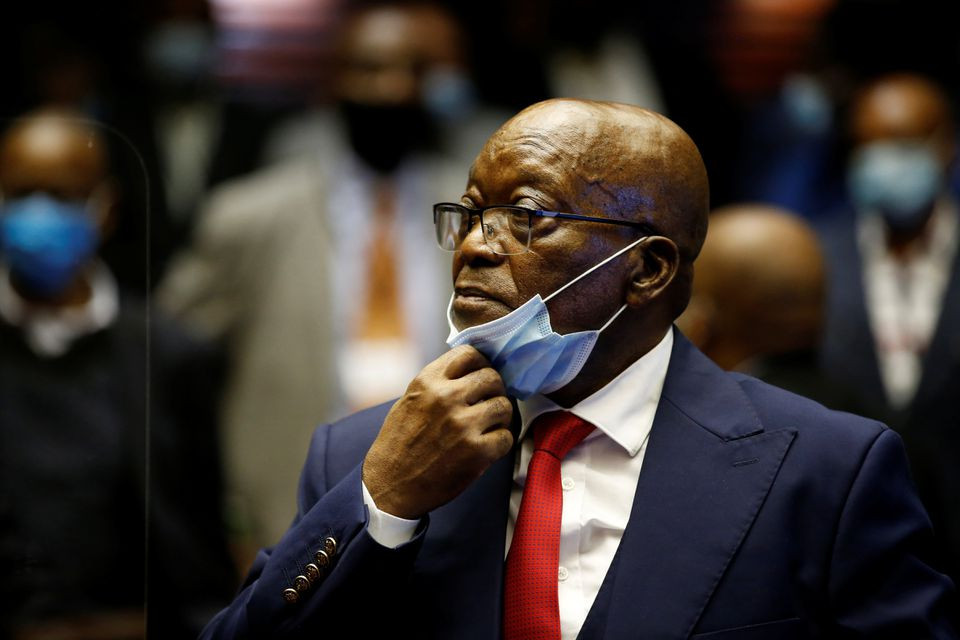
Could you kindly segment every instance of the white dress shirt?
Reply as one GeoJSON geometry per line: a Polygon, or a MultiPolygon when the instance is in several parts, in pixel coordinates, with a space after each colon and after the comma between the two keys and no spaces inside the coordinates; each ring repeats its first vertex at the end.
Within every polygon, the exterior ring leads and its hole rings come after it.
{"type": "Polygon", "coordinates": [[[403,393],[408,383],[425,364],[442,353],[444,345],[437,337],[445,334],[445,319],[442,313],[424,314],[422,309],[444,309],[450,290],[448,257],[436,248],[433,226],[423,223],[429,218],[432,204],[427,181],[432,177],[428,169],[418,158],[408,161],[397,170],[391,180],[395,194],[392,236],[396,241],[397,277],[400,303],[409,335],[402,339],[369,341],[359,339],[351,333],[360,321],[369,283],[366,270],[376,222],[374,195],[378,177],[349,154],[334,171],[328,205],[333,236],[333,259],[328,262],[334,272],[330,278],[338,304],[333,305],[338,371],[346,402],[337,412],[345,412],[378,403],[403,393]]]}
{"type": "MultiPolygon", "coordinates": [[[[563,499],[559,556],[558,591],[562,639],[567,640],[577,636],[596,597],[618,547],[628,521],[648,439],[659,402],[673,345],[673,334],[671,329],[656,346],[601,389],[567,410],[595,425],[596,430],[570,452],[561,463],[563,499]]],[[[528,467],[533,451],[533,440],[525,437],[533,419],[545,412],[563,409],[544,396],[536,395],[519,403],[521,421],[521,445],[515,466],[506,537],[508,551],[520,505],[528,467]]],[[[370,513],[369,534],[384,546],[395,547],[412,538],[418,521],[399,519],[378,509],[364,486],[363,496],[370,513]]]]}
{"type": "Polygon", "coordinates": [[[116,281],[104,263],[97,261],[90,267],[89,282],[91,289],[91,296],[84,304],[64,307],[31,304],[17,293],[10,283],[10,275],[7,267],[0,267],[0,317],[9,324],[20,328],[30,349],[41,358],[56,358],[65,354],[76,340],[110,326],[115,320],[119,311],[119,298],[116,281]]]}
{"type": "Polygon", "coordinates": [[[951,199],[941,199],[937,204],[923,235],[903,256],[894,256],[887,247],[886,227],[878,215],[862,215],[858,221],[858,242],[862,258],[866,308],[875,343],[881,377],[890,403],[895,407],[904,407],[913,399],[921,378],[923,357],[932,339],[939,319],[958,240],[958,212],[956,204],[951,199]]]}

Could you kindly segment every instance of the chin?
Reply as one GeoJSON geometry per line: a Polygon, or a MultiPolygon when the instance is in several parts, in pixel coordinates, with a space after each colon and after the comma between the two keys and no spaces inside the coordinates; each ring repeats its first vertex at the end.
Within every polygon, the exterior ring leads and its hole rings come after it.
{"type": "Polygon", "coordinates": [[[479,305],[474,301],[464,301],[461,297],[454,300],[451,312],[451,318],[454,326],[460,331],[498,319],[508,314],[511,310],[501,303],[491,300],[486,300],[479,305]]]}

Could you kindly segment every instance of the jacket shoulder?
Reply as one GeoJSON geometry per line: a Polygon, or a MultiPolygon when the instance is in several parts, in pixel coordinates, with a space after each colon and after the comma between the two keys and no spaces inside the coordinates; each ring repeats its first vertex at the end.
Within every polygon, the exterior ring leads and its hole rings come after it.
{"type": "Polygon", "coordinates": [[[830,409],[815,401],[741,373],[730,373],[751,402],[761,422],[766,429],[787,428],[795,429],[804,440],[825,440],[824,444],[832,442],[839,448],[841,444],[868,446],[888,428],[881,422],[847,412],[830,409]]]}
{"type": "Polygon", "coordinates": [[[367,451],[375,439],[393,402],[392,401],[360,411],[334,422],[318,426],[314,431],[304,470],[304,480],[313,479],[310,483],[324,487],[333,486],[364,460],[367,451]]]}

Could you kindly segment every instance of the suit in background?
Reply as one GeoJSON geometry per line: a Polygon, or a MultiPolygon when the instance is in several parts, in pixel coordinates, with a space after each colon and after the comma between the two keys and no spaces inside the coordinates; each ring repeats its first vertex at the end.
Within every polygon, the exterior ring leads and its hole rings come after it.
{"type": "Polygon", "coordinates": [[[822,352],[825,374],[845,382],[859,394],[864,412],[887,423],[902,435],[921,496],[930,513],[941,552],[954,579],[960,576],[960,413],[956,400],[960,391],[960,217],[960,210],[950,191],[949,177],[956,153],[950,105],[941,90],[924,78],[902,74],[882,77],[864,87],[852,105],[849,125],[853,144],[847,169],[850,210],[838,212],[820,231],[828,262],[828,288],[826,327],[822,352]]]}

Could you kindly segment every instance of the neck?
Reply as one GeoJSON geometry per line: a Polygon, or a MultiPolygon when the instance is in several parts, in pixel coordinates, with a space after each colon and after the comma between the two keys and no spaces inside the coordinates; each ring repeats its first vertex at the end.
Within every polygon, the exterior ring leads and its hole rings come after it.
{"type": "Polygon", "coordinates": [[[919,242],[927,235],[927,231],[935,207],[931,206],[929,213],[924,217],[923,222],[914,229],[902,230],[887,228],[886,240],[889,251],[897,258],[902,258],[919,242]]]}
{"type": "Polygon", "coordinates": [[[83,306],[92,298],[92,287],[86,271],[81,271],[63,291],[53,295],[41,295],[28,289],[18,282],[15,278],[11,277],[10,282],[14,290],[20,297],[33,306],[54,309],[83,306]]]}
{"type": "Polygon", "coordinates": [[[651,327],[641,326],[623,326],[628,323],[615,322],[601,334],[595,347],[583,368],[575,379],[560,389],[546,396],[563,408],[570,408],[601,389],[639,359],[659,344],[672,325],[651,327]]]}

